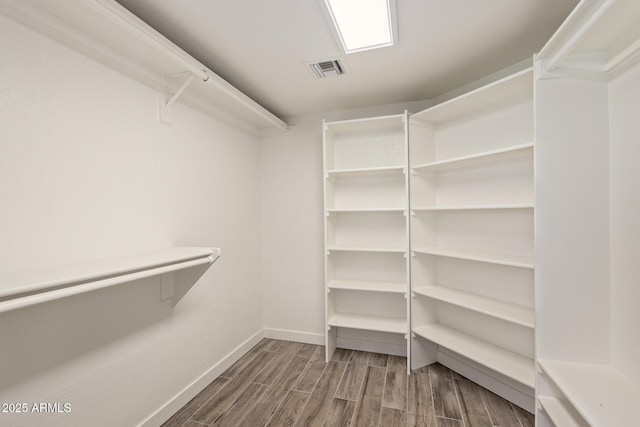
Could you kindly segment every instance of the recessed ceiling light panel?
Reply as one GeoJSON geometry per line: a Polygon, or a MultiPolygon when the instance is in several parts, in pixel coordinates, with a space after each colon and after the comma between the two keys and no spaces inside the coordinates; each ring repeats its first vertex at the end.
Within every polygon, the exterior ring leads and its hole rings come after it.
{"type": "Polygon", "coordinates": [[[332,21],[335,27],[340,41],[346,53],[351,53],[394,45],[395,38],[394,34],[395,8],[395,0],[324,0],[332,21]]]}

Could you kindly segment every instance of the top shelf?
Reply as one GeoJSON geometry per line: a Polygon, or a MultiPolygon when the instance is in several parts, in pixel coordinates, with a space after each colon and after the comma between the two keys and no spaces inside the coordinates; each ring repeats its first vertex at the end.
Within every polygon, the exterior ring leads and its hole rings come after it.
{"type": "Polygon", "coordinates": [[[0,274],[0,301],[27,294],[40,293],[69,286],[113,277],[200,259],[208,259],[212,263],[220,254],[220,248],[178,247],[133,255],[117,257],[23,271],[11,272],[0,274]]]}
{"type": "Polygon", "coordinates": [[[349,120],[337,121],[329,121],[324,123],[325,130],[331,133],[334,137],[346,134],[374,133],[392,131],[404,131],[405,114],[398,115],[392,115],[349,120]]]}
{"type": "Polygon", "coordinates": [[[486,106],[517,96],[533,92],[533,74],[532,67],[524,70],[469,92],[416,113],[411,116],[411,120],[420,124],[433,125],[454,120],[465,116],[486,106]]]}
{"type": "Polygon", "coordinates": [[[537,60],[542,63],[542,75],[557,72],[601,73],[610,71],[640,50],[640,40],[637,36],[640,32],[640,3],[636,0],[583,0],[578,5],[545,45],[537,56],[537,60]]]}
{"type": "Polygon", "coordinates": [[[417,172],[434,172],[452,170],[475,167],[493,163],[512,160],[532,155],[534,144],[528,143],[501,149],[488,151],[471,155],[458,157],[421,164],[412,167],[411,170],[417,172]]]}
{"type": "Polygon", "coordinates": [[[282,133],[287,130],[287,124],[223,79],[114,0],[35,0],[29,1],[7,0],[0,2],[0,12],[128,76],[154,89],[163,90],[169,85],[171,94],[175,93],[191,72],[197,76],[181,96],[180,100],[237,128],[260,136],[282,133]],[[177,77],[167,79],[168,74],[177,77]]]}

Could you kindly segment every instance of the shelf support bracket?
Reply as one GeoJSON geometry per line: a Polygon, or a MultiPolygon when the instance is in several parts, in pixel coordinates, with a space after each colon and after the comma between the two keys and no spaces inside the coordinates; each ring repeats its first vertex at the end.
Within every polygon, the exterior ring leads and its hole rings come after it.
{"type": "MultiPolygon", "coordinates": [[[[190,74],[188,77],[173,95],[167,100],[164,94],[160,93],[159,102],[159,121],[164,124],[171,125],[172,119],[172,104],[177,100],[192,82],[196,76],[193,72],[186,72],[190,74]]],[[[173,76],[185,74],[186,73],[179,73],[165,76],[165,80],[173,76]]]]}

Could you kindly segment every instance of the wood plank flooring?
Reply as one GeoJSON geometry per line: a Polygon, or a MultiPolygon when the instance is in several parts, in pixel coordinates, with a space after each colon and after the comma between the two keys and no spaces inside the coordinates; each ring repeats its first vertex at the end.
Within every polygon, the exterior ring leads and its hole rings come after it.
{"type": "Polygon", "coordinates": [[[534,419],[532,415],[460,375],[437,363],[420,369],[406,376],[406,358],[351,350],[337,349],[329,363],[324,362],[324,347],[278,340],[264,339],[170,418],[162,427],[244,426],[249,427],[277,426],[302,427],[317,426],[418,427],[534,427],[534,419]]]}

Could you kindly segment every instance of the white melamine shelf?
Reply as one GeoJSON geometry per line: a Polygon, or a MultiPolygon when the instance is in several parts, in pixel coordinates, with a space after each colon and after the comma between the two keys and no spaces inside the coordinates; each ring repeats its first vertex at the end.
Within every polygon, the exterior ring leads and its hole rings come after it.
{"type": "Polygon", "coordinates": [[[539,396],[538,399],[540,405],[556,426],[567,427],[588,427],[583,423],[576,421],[576,417],[572,414],[572,408],[568,407],[566,403],[559,399],[546,396],[539,396]]]}
{"type": "Polygon", "coordinates": [[[534,203],[515,203],[513,204],[501,204],[479,205],[442,206],[416,207],[410,209],[414,212],[428,212],[451,211],[462,211],[485,210],[506,210],[529,209],[534,209],[534,203]]]}
{"type": "Polygon", "coordinates": [[[220,248],[207,248],[177,247],[138,254],[122,256],[30,270],[11,272],[0,274],[0,311],[5,311],[105,287],[112,286],[143,278],[188,268],[198,265],[211,264],[220,256],[220,248]]]}
{"type": "Polygon", "coordinates": [[[355,252],[368,252],[391,253],[405,253],[408,251],[404,248],[393,248],[371,247],[349,246],[327,246],[327,251],[332,251],[355,252]]]}
{"type": "Polygon", "coordinates": [[[523,306],[473,294],[453,289],[440,286],[425,286],[413,289],[414,293],[468,309],[516,324],[529,328],[535,328],[535,317],[533,309],[523,306]]]}
{"type": "Polygon", "coordinates": [[[533,360],[490,343],[438,324],[431,324],[415,328],[412,331],[417,335],[455,352],[519,382],[531,388],[535,386],[534,364],[533,360]]]}
{"type": "Polygon", "coordinates": [[[388,166],[384,167],[379,167],[363,168],[331,170],[327,170],[326,173],[327,178],[344,177],[358,176],[383,175],[399,175],[403,174],[405,170],[405,166],[388,166]]]}
{"type": "Polygon", "coordinates": [[[573,406],[589,425],[598,426],[626,426],[637,425],[636,407],[640,401],[640,386],[634,383],[612,367],[596,364],[562,362],[546,360],[539,360],[538,364],[543,372],[573,406]]]}
{"type": "Polygon", "coordinates": [[[327,283],[327,288],[332,289],[352,290],[361,291],[382,292],[403,294],[407,293],[408,287],[406,283],[398,282],[365,281],[361,280],[335,279],[327,283]]]}
{"type": "Polygon", "coordinates": [[[640,50],[640,42],[637,37],[640,26],[640,3],[636,0],[603,0],[599,1],[582,1],[577,5],[569,16],[540,51],[537,58],[541,65],[541,76],[553,72],[556,67],[582,74],[589,73],[601,73],[610,71],[640,50]]]}
{"type": "Polygon", "coordinates": [[[504,254],[498,254],[479,251],[445,248],[430,246],[412,248],[413,252],[418,253],[444,257],[454,258],[473,261],[502,265],[523,268],[534,269],[534,258],[530,257],[504,254]]]}
{"type": "Polygon", "coordinates": [[[533,92],[533,72],[531,67],[524,70],[444,102],[412,115],[410,120],[425,124],[435,124],[452,120],[462,117],[474,111],[497,102],[516,96],[533,92]]]}
{"type": "Polygon", "coordinates": [[[404,208],[364,208],[342,209],[338,209],[333,208],[325,210],[328,213],[403,213],[407,210],[404,208]]]}
{"type": "Polygon", "coordinates": [[[404,121],[404,114],[398,115],[380,116],[374,117],[348,120],[325,122],[325,128],[331,132],[333,136],[338,136],[342,134],[364,134],[398,130],[398,132],[403,131],[404,121]]]}
{"type": "Polygon", "coordinates": [[[335,313],[329,318],[328,325],[334,327],[341,327],[382,332],[398,333],[407,334],[407,323],[406,319],[398,318],[381,317],[375,316],[344,313],[335,313]]]}
{"type": "Polygon", "coordinates": [[[418,173],[423,172],[436,172],[470,168],[501,162],[512,160],[523,157],[532,156],[534,143],[527,143],[506,148],[488,151],[475,154],[442,160],[421,164],[411,167],[412,172],[418,173]]]}
{"type": "MultiPolygon", "coordinates": [[[[180,96],[180,100],[199,110],[203,111],[230,125],[258,135],[269,135],[287,132],[287,124],[212,71],[124,7],[114,0],[35,0],[29,1],[9,0],[0,2],[0,12],[122,73],[154,89],[170,87],[167,91],[167,99],[176,93],[192,72],[195,77],[180,96]]],[[[149,104],[148,108],[160,108],[159,101],[157,106],[149,104]]]]}

